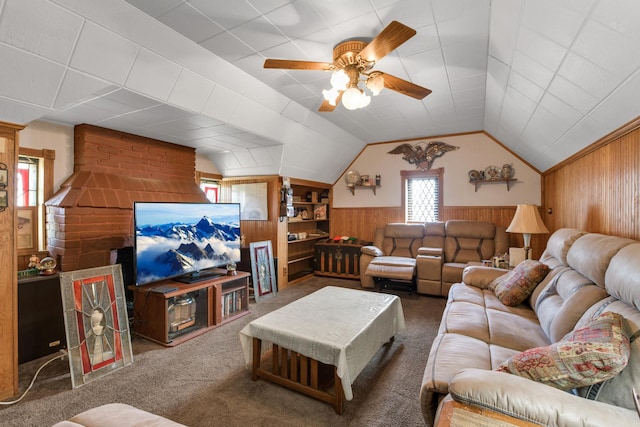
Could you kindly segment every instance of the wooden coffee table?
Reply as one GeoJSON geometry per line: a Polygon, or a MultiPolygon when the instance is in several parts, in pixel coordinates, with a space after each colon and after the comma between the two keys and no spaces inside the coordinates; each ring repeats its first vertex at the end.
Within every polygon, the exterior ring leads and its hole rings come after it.
{"type": "Polygon", "coordinates": [[[342,414],[344,401],[353,399],[351,385],[358,375],[382,346],[393,338],[397,332],[406,328],[400,299],[394,295],[328,286],[253,321],[244,327],[240,333],[240,338],[246,363],[252,366],[252,380],[260,378],[292,389],[332,405],[338,414],[342,414]]]}

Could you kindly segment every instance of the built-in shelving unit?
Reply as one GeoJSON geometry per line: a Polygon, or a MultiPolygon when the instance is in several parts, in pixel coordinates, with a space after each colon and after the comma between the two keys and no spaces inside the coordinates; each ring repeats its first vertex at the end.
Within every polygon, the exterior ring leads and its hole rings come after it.
{"type": "Polygon", "coordinates": [[[330,214],[329,210],[331,193],[331,185],[292,179],[290,184],[293,191],[294,200],[293,205],[296,216],[287,219],[287,241],[286,250],[287,268],[286,273],[287,281],[292,282],[314,273],[314,265],[315,245],[318,240],[329,238],[330,226],[330,214]]]}

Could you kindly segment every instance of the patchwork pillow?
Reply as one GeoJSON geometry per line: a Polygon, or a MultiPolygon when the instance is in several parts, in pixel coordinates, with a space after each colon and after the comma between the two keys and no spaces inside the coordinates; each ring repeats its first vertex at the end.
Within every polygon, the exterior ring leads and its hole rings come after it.
{"type": "Polygon", "coordinates": [[[489,287],[493,290],[495,294],[504,305],[513,306],[521,304],[533,291],[538,284],[545,277],[550,268],[545,264],[534,260],[525,260],[520,263],[511,271],[493,280],[489,287]]]}
{"type": "Polygon", "coordinates": [[[624,334],[623,317],[617,313],[605,312],[592,320],[584,327],[573,331],[568,334],[560,341],[546,347],[537,347],[524,351],[513,356],[497,367],[496,371],[510,373],[542,383],[563,390],[583,387],[605,381],[615,376],[624,369],[627,364],[630,354],[630,345],[628,337],[624,334]]]}

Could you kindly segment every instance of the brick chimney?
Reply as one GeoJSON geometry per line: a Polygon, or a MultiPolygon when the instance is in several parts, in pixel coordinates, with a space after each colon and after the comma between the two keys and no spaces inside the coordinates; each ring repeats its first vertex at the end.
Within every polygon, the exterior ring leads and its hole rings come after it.
{"type": "Polygon", "coordinates": [[[110,263],[111,250],[133,245],[133,205],[134,201],[155,202],[207,202],[206,197],[195,182],[195,149],[90,125],[82,124],[74,128],[74,172],[61,186],[59,191],[45,203],[47,215],[47,248],[50,255],[58,260],[58,270],[69,271],[106,265],[110,263]]]}

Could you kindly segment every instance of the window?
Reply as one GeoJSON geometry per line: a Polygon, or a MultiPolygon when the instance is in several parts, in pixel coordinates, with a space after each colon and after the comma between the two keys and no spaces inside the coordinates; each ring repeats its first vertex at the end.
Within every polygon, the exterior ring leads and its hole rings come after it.
{"type": "Polygon", "coordinates": [[[196,172],[196,181],[201,189],[205,194],[208,200],[213,203],[218,203],[220,198],[220,181],[223,176],[215,174],[200,172],[196,172]]]}
{"type": "Polygon", "coordinates": [[[44,204],[53,194],[53,164],[55,157],[55,150],[19,148],[18,164],[16,170],[16,204],[18,212],[18,254],[28,254],[45,250],[45,217],[44,204]]]}
{"type": "Polygon", "coordinates": [[[442,182],[443,168],[426,171],[401,171],[402,183],[403,206],[405,214],[405,222],[430,222],[439,221],[442,202],[442,182]]]}

